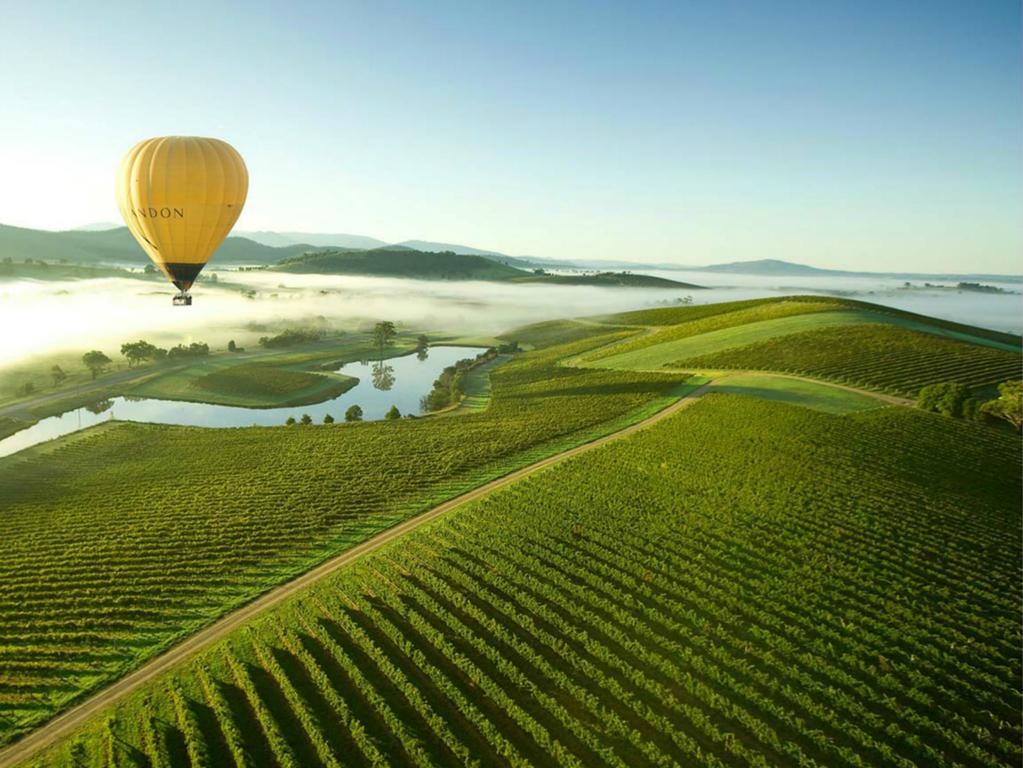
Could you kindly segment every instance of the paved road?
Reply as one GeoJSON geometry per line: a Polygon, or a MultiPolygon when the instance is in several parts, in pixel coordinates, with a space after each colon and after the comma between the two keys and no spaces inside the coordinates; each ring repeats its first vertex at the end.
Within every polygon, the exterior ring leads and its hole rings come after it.
{"type": "Polygon", "coordinates": [[[710,387],[707,383],[655,414],[613,433],[529,465],[454,498],[391,528],[331,559],[291,581],[280,586],[218,620],[67,711],[39,727],[21,739],[0,751],[0,768],[8,768],[28,759],[51,746],[105,708],[128,695],[149,681],[217,642],[239,626],[358,559],[452,510],[523,478],[569,458],[640,431],[669,417],[698,400],[710,387]]]}
{"type": "Polygon", "coordinates": [[[0,416],[25,421],[34,422],[38,418],[31,410],[45,404],[95,392],[99,392],[158,373],[170,372],[185,367],[183,364],[171,367],[157,367],[148,366],[120,371],[76,387],[68,387],[23,401],[0,407],[0,416]]]}

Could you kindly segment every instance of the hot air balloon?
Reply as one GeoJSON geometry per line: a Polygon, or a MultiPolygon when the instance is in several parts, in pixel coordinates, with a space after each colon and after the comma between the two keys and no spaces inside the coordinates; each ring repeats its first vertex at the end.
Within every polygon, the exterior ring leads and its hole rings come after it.
{"type": "Polygon", "coordinates": [[[247,169],[239,153],[224,141],[212,138],[172,136],[147,139],[136,144],[122,160],[117,179],[117,199],[120,210],[129,230],[153,262],[180,291],[173,299],[173,305],[191,305],[189,289],[211,256],[232,229],[245,203],[248,186],[247,169]]]}

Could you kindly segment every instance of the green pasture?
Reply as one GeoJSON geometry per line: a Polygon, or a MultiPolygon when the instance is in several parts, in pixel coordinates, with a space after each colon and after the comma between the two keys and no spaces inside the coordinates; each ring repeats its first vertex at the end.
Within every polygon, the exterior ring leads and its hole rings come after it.
{"type": "Polygon", "coordinates": [[[627,370],[656,370],[674,361],[712,353],[802,331],[867,322],[875,322],[879,319],[876,314],[859,311],[817,311],[809,313],[752,322],[656,344],[620,354],[605,357],[595,364],[605,367],[627,370]]]}
{"type": "Polygon", "coordinates": [[[886,403],[869,395],[841,388],[824,383],[768,374],[750,373],[739,373],[715,376],[711,391],[721,393],[754,397],[797,405],[826,413],[841,415],[885,407],[886,403]]]}

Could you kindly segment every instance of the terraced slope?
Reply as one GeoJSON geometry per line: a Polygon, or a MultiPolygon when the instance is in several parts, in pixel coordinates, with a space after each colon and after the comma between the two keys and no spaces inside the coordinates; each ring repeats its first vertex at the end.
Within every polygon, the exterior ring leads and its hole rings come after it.
{"type": "Polygon", "coordinates": [[[714,394],[661,425],[562,464],[467,507],[338,573],[121,705],[37,764],[212,765],[593,765],[1012,766],[1020,763],[1020,492],[1017,439],[999,431],[897,407],[842,418],[759,400],[714,394]]]}
{"type": "Polygon", "coordinates": [[[977,390],[989,389],[1000,382],[1021,377],[1023,361],[1019,353],[943,338],[890,325],[861,324],[821,329],[771,338],[751,344],[678,359],[669,365],[678,368],[746,369],[785,371],[813,376],[914,398],[922,386],[953,380],[977,390]]]}
{"type": "Polygon", "coordinates": [[[557,365],[557,360],[613,338],[608,336],[524,356],[492,371],[492,398],[487,410],[454,418],[407,420],[394,423],[218,430],[121,423],[0,462],[3,534],[0,555],[0,741],[5,742],[231,608],[404,518],[508,471],[614,429],[668,403],[685,374],[661,373],[638,376],[620,372],[571,369],[557,365]]]}

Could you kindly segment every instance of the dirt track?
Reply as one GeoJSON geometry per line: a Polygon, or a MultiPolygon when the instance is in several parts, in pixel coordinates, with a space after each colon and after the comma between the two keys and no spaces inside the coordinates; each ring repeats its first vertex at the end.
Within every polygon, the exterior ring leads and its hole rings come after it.
{"type": "Polygon", "coordinates": [[[566,459],[644,429],[670,416],[697,401],[710,387],[708,382],[657,413],[618,431],[529,465],[454,498],[397,525],[350,549],[228,614],[61,714],[0,751],[0,768],[8,768],[28,759],[51,746],[101,710],[131,693],[150,680],[210,646],[247,621],[275,606],[332,573],[409,532],[468,502],[486,495],[502,487],[566,459]]]}

